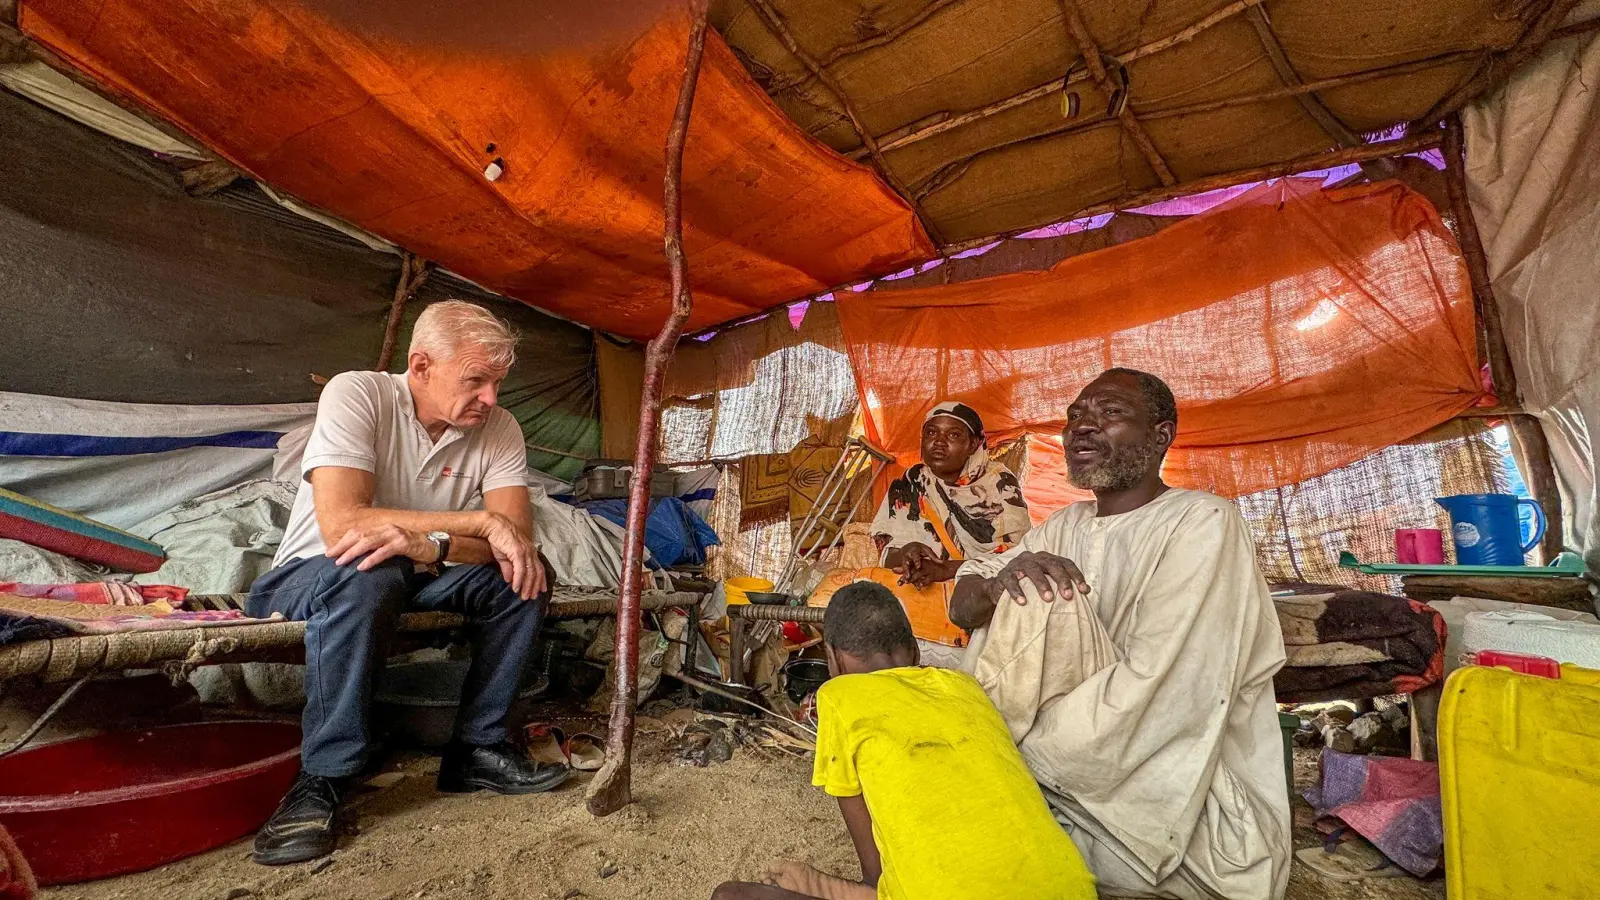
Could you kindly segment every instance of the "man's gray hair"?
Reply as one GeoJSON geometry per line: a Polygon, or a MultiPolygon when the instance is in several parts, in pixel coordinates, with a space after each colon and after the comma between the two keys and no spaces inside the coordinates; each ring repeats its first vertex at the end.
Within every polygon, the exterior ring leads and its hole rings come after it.
{"type": "Polygon", "coordinates": [[[483,307],[466,301],[452,299],[428,305],[420,315],[413,330],[409,353],[422,352],[437,360],[452,359],[465,347],[474,346],[485,352],[491,366],[509,369],[515,361],[517,343],[520,337],[510,324],[483,307]]]}

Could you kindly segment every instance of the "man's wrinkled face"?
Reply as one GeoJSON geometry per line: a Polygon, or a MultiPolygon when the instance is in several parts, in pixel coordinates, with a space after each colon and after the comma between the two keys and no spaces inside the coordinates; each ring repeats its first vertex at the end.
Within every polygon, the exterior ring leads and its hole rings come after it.
{"type": "Polygon", "coordinates": [[[1132,489],[1153,473],[1158,475],[1162,457],[1172,438],[1171,424],[1152,422],[1139,382],[1131,376],[1112,374],[1103,376],[1086,387],[1070,407],[1063,437],[1071,484],[1082,489],[1100,492],[1114,492],[1132,489]]]}
{"type": "Polygon", "coordinates": [[[450,424],[460,428],[472,428],[484,425],[496,404],[500,387],[509,369],[492,365],[481,348],[469,346],[461,349],[452,358],[441,360],[429,358],[418,374],[431,406],[439,410],[450,424]]]}
{"type": "Polygon", "coordinates": [[[923,461],[935,475],[945,479],[952,479],[959,475],[967,460],[977,446],[977,439],[963,421],[947,416],[938,416],[925,423],[922,430],[921,457],[923,461]]]}

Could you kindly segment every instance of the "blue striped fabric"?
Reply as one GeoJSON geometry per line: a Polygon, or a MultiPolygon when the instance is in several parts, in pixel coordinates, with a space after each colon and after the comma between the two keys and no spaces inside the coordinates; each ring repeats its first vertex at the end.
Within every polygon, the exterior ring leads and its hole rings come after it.
{"type": "Polygon", "coordinates": [[[131,437],[55,434],[0,431],[0,455],[50,457],[88,457],[121,456],[167,452],[195,447],[209,447],[274,450],[282,435],[279,431],[237,431],[218,434],[181,437],[131,437]]]}

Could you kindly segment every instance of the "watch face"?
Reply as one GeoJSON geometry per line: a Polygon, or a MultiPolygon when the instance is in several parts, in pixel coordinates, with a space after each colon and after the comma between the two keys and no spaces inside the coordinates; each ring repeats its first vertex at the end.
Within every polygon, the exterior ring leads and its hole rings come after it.
{"type": "Polygon", "coordinates": [[[448,540],[450,536],[447,532],[437,531],[429,532],[426,536],[428,539],[436,541],[443,541],[448,540]]]}

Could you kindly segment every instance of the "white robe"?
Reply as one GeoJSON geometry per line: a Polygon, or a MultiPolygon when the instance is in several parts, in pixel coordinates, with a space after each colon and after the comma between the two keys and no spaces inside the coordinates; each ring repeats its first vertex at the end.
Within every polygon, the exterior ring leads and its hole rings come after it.
{"type": "Polygon", "coordinates": [[[990,625],[975,634],[965,662],[1002,711],[1030,767],[1109,894],[1165,897],[1281,898],[1287,886],[1291,848],[1289,805],[1272,679],[1286,657],[1275,611],[1244,520],[1229,502],[1208,493],[1174,489],[1135,511],[1097,519],[1093,502],[1072,504],[1029,533],[1014,551],[967,562],[959,574],[991,575],[1021,552],[1043,550],[1076,562],[1091,589],[1088,599],[1043,604],[1030,588],[1026,606],[1003,598],[990,625]]]}

